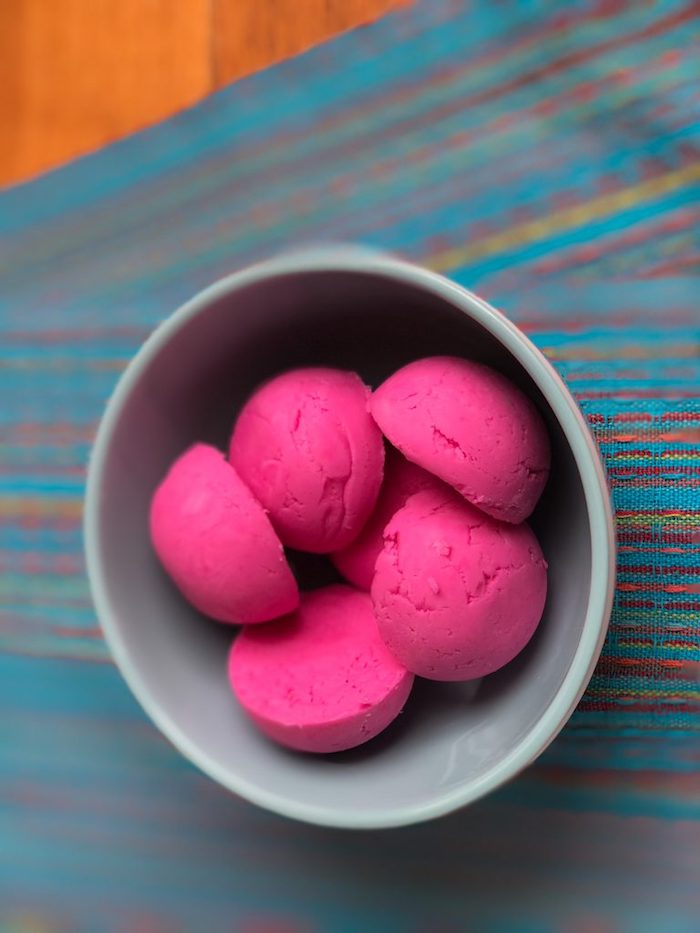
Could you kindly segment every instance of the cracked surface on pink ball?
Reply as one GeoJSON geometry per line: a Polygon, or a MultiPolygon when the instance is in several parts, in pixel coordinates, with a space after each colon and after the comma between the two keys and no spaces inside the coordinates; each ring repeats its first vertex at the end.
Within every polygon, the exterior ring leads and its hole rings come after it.
{"type": "Polygon", "coordinates": [[[339,571],[351,584],[369,592],[371,587],[376,560],[383,547],[383,532],[388,522],[410,496],[424,489],[434,488],[438,490],[445,488],[443,483],[430,473],[408,460],[395,449],[390,447],[386,454],[384,480],[375,509],[357,538],[346,548],[333,554],[331,559],[339,571]]]}
{"type": "Polygon", "coordinates": [[[388,524],[384,534],[384,547],[378,558],[371,593],[381,635],[394,655],[416,674],[435,680],[467,680],[490,674],[514,658],[527,645],[539,622],[544,608],[547,586],[546,563],[534,534],[527,524],[515,526],[492,519],[452,492],[428,490],[414,494],[388,524]]]}
{"type": "Polygon", "coordinates": [[[304,594],[299,609],[287,618],[262,626],[243,630],[233,644],[229,658],[229,680],[233,691],[244,709],[263,732],[276,741],[301,751],[330,752],[351,748],[371,739],[384,729],[401,711],[410,692],[414,677],[388,650],[379,635],[369,595],[342,585],[333,585],[304,594]]]}
{"type": "Polygon", "coordinates": [[[196,443],[176,460],[154,494],[150,511],[150,530],[153,546],[163,566],[188,601],[204,614],[219,621],[237,623],[264,622],[290,612],[299,604],[298,587],[286,560],[282,546],[263,509],[220,451],[208,445],[196,443]]]}
{"type": "Polygon", "coordinates": [[[546,427],[534,404],[514,385],[499,373],[481,364],[453,357],[431,357],[408,364],[389,377],[373,394],[370,404],[372,414],[387,438],[409,459],[453,486],[469,501],[487,513],[501,520],[518,523],[531,514],[547,481],[550,464],[550,446],[546,427]]]}
{"type": "Polygon", "coordinates": [[[230,443],[230,461],[268,512],[284,545],[316,553],[326,553],[346,546],[360,531],[375,505],[383,475],[384,447],[380,431],[368,412],[369,390],[355,373],[323,368],[293,370],[269,381],[253,394],[238,416],[230,443]]]}

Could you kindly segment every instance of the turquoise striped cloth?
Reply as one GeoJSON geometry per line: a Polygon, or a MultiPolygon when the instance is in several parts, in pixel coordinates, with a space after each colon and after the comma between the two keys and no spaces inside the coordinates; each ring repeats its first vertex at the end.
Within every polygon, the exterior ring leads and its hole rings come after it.
{"type": "Polygon", "coordinates": [[[693,2],[455,2],[428,0],[220,92],[189,112],[30,183],[0,194],[0,854],[0,930],[94,931],[349,931],[529,931],[695,933],[700,927],[700,9],[693,2]],[[600,442],[610,473],[620,541],[619,581],[611,629],[597,673],[570,724],[539,762],[502,791],[468,810],[434,824],[377,834],[331,832],[289,823],[232,798],[181,759],[148,723],[115,670],[98,629],[84,576],[80,527],[86,458],[97,422],[121,369],[155,324],[215,278],[285,247],[328,240],[356,241],[391,249],[447,274],[495,302],[528,332],[568,380],[600,442]]]}

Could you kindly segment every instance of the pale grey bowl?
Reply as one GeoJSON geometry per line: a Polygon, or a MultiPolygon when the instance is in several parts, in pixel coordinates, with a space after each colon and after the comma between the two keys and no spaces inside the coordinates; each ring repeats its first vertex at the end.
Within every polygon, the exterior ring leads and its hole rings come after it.
{"type": "Polygon", "coordinates": [[[177,310],[148,340],[123,374],[100,426],[89,469],[86,514],[87,563],[96,609],[116,662],[145,711],[180,751],[223,786],[266,808],[309,822],[343,827],[376,828],[419,822],[457,809],[503,784],[537,757],[565,724],[590,678],[606,633],[614,586],[615,544],[607,484],[597,448],[571,395],[548,362],[513,324],[477,297],[438,275],[396,259],[357,248],[333,247],[286,255],[223,279],[177,310]],[[151,495],[173,458],[198,439],[225,446],[238,407],[260,381],[292,366],[320,364],[354,369],[374,385],[410,359],[447,352],[488,362],[512,378],[536,401],[548,423],[554,449],[551,479],[533,520],[550,567],[546,614],[531,644],[516,661],[477,685],[418,683],[403,714],[383,735],[359,750],[325,757],[293,754],[268,742],[249,722],[230,693],[226,678],[226,655],[234,630],[202,618],[179,596],[159,566],[149,543],[147,517],[151,495]]]}

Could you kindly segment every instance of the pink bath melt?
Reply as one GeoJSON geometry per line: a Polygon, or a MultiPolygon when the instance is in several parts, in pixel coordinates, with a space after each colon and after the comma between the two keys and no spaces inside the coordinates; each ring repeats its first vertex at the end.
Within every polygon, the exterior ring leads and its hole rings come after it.
{"type": "Polygon", "coordinates": [[[348,547],[331,555],[333,563],[345,579],[358,588],[370,591],[376,560],[383,547],[383,532],[388,522],[412,494],[427,488],[444,489],[443,483],[434,476],[406,459],[394,447],[389,447],[386,456],[384,479],[375,509],[359,535],[348,547]]]}
{"type": "Polygon", "coordinates": [[[237,419],[230,443],[230,461],[268,512],[273,525],[285,545],[316,553],[328,553],[345,547],[358,535],[375,506],[383,474],[384,448],[381,433],[368,411],[369,390],[356,373],[324,368],[293,370],[272,379],[255,392],[244,406],[237,419]]]}
{"type": "Polygon", "coordinates": [[[531,514],[547,481],[550,464],[550,445],[545,425],[533,403],[513,384],[501,374],[483,365],[455,357],[432,357],[415,361],[398,370],[375,391],[371,400],[371,411],[383,433],[407,458],[453,486],[471,503],[495,518],[514,523],[521,522],[531,514]]]}
{"type": "Polygon", "coordinates": [[[371,594],[381,634],[392,653],[413,673],[433,680],[468,680],[490,674],[512,660],[528,643],[542,617],[547,589],[546,563],[534,534],[527,524],[514,526],[494,520],[451,491],[441,493],[430,490],[414,494],[389,522],[384,534],[384,547],[377,560],[371,594]]]}
{"type": "Polygon", "coordinates": [[[243,629],[234,642],[229,657],[229,679],[233,691],[243,708],[266,735],[285,746],[305,752],[335,752],[359,745],[374,737],[390,724],[402,709],[411,689],[413,677],[388,650],[379,635],[369,595],[343,585],[333,585],[303,594],[299,609],[287,618],[262,626],[243,629]]]}
{"type": "Polygon", "coordinates": [[[297,584],[287,563],[281,543],[263,509],[220,451],[206,444],[195,444],[176,460],[154,494],[150,511],[150,532],[154,549],[165,569],[187,600],[201,612],[219,621],[234,623],[258,623],[289,613],[297,607],[299,600],[297,584]]]}

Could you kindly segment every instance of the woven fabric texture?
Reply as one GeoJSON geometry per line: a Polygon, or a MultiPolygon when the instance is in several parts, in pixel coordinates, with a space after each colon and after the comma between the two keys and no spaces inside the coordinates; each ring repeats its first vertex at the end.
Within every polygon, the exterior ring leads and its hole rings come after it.
{"type": "Polygon", "coordinates": [[[700,331],[700,10],[695,2],[452,2],[428,0],[223,91],[190,111],[0,197],[0,929],[92,930],[361,931],[381,914],[383,931],[488,929],[526,931],[697,930],[700,916],[700,331]],[[607,462],[619,527],[619,576],[611,629],[595,677],[567,728],[539,762],[502,791],[465,812],[434,824],[376,835],[335,833],[287,823],[230,797],[182,760],[148,723],[115,670],[97,625],[85,578],[80,525],[87,455],[104,404],[127,360],[158,321],[215,278],[288,246],[331,240],[356,241],[391,249],[452,277],[493,301],[524,329],[562,372],[595,432],[607,462]]]}

